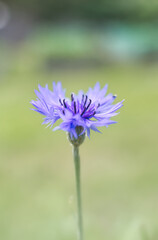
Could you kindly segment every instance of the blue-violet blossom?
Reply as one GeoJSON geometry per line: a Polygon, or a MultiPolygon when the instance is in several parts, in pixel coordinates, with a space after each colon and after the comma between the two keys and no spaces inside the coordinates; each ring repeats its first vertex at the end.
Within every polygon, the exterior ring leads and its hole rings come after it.
{"type": "Polygon", "coordinates": [[[100,89],[100,84],[97,82],[93,89],[89,88],[88,92],[84,93],[81,89],[76,96],[73,92],[71,95],[71,99],[65,97],[65,91],[62,87],[61,82],[57,83],[53,82],[53,91],[49,90],[47,84],[44,88],[39,85],[39,91],[35,90],[35,94],[37,95],[37,101],[30,101],[35,108],[31,110],[36,111],[45,116],[43,124],[47,124],[52,127],[57,120],[61,118],[62,123],[58,126],[53,129],[56,130],[60,129],[69,133],[70,137],[77,139],[78,137],[78,131],[76,131],[77,127],[81,128],[80,135],[85,134],[86,131],[89,138],[90,136],[90,130],[101,132],[96,128],[99,127],[104,126],[108,127],[109,124],[117,123],[109,118],[119,114],[115,112],[123,106],[122,101],[116,104],[112,104],[116,97],[117,96],[110,93],[106,95],[108,85],[105,85],[103,89],[100,89]]]}

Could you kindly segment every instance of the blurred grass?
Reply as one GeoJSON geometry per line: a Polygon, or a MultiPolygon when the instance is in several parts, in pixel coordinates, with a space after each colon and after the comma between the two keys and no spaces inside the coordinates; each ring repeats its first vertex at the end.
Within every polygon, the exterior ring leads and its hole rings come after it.
{"type": "Polygon", "coordinates": [[[86,90],[100,80],[102,88],[105,83],[109,83],[109,92],[118,93],[118,101],[125,98],[125,102],[120,115],[116,117],[118,124],[111,126],[107,129],[101,129],[103,134],[92,133],[91,140],[87,139],[81,148],[83,200],[84,206],[84,222],[86,239],[94,240],[99,239],[122,240],[158,240],[158,214],[157,210],[158,194],[157,190],[158,184],[158,167],[157,128],[158,116],[157,108],[158,70],[157,65],[125,65],[88,69],[71,69],[48,72],[42,68],[43,61],[43,55],[36,55],[30,46],[25,44],[14,49],[1,47],[5,54],[0,57],[0,84],[1,88],[0,101],[1,116],[0,135],[0,153],[1,157],[0,168],[0,239],[7,240],[41,240],[45,239],[50,240],[54,239],[67,240],[76,239],[76,216],[75,193],[74,173],[71,147],[66,138],[65,132],[53,132],[41,125],[43,117],[30,110],[29,100],[36,98],[33,92],[39,83],[44,86],[47,82],[50,88],[52,81],[62,81],[63,86],[67,89],[67,96],[81,89],[86,90]]]}

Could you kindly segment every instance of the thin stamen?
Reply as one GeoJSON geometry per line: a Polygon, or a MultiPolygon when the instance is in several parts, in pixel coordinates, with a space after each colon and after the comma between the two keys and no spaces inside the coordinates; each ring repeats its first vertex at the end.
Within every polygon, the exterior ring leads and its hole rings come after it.
{"type": "Polygon", "coordinates": [[[89,103],[86,108],[86,111],[88,109],[91,104],[92,100],[90,99],[89,98],[89,103]]]}
{"type": "Polygon", "coordinates": [[[60,103],[63,107],[63,104],[60,98],[59,100],[60,103]]]}
{"type": "Polygon", "coordinates": [[[74,96],[75,95],[71,94],[71,99],[72,103],[74,100],[74,96]]]}
{"type": "Polygon", "coordinates": [[[90,98],[89,101],[89,105],[88,103],[87,108],[86,106],[81,114],[81,116],[84,114],[91,104],[92,100],[90,98]]]}
{"type": "Polygon", "coordinates": [[[76,115],[76,102],[74,100],[74,111],[76,115]]]}
{"type": "Polygon", "coordinates": [[[84,108],[87,102],[88,96],[86,94],[86,98],[84,104],[84,108]]]}
{"type": "Polygon", "coordinates": [[[83,93],[82,98],[82,103],[84,101],[84,97],[85,95],[83,93]]]}
{"type": "Polygon", "coordinates": [[[65,102],[65,99],[63,99],[63,103],[65,108],[67,108],[67,106],[65,102]]]}

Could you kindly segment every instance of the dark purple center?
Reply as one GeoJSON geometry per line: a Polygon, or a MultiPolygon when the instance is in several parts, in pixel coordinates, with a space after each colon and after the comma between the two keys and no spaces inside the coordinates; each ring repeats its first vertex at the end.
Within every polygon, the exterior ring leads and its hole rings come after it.
{"type": "MultiPolygon", "coordinates": [[[[68,109],[69,109],[69,110],[74,112],[74,114],[79,113],[80,113],[80,116],[83,116],[88,118],[94,116],[96,112],[96,106],[92,107],[92,101],[88,96],[83,94],[82,97],[81,101],[80,102],[76,101],[75,100],[73,92],[71,95],[71,104],[68,104],[65,99],[59,99],[60,104],[61,104],[63,113],[64,113],[64,109],[63,108],[68,109]]],[[[98,104],[97,109],[99,106],[98,104]]]]}

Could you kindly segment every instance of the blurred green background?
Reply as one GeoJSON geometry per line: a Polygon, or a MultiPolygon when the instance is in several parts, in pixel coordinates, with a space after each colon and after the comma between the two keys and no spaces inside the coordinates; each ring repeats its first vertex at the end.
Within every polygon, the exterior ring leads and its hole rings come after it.
{"type": "Polygon", "coordinates": [[[0,240],[76,240],[76,205],[74,168],[71,147],[64,132],[53,132],[42,124],[42,116],[30,110],[31,106],[29,102],[35,98],[34,90],[40,83],[43,87],[47,82],[52,88],[52,81],[61,81],[69,96],[71,92],[76,92],[81,89],[85,91],[99,81],[102,87],[108,82],[109,86],[108,91],[118,95],[117,102],[125,98],[124,106],[116,118],[118,124],[105,128],[100,129],[103,134],[92,133],[91,138],[86,140],[80,149],[82,170],[82,182],[84,221],[85,239],[94,240],[98,239],[119,240],[158,240],[158,234],[158,139],[158,113],[157,108],[158,86],[158,5],[156,1],[82,1],[29,1],[10,0],[0,3],[0,107],[1,111],[0,138],[0,240]]]}

